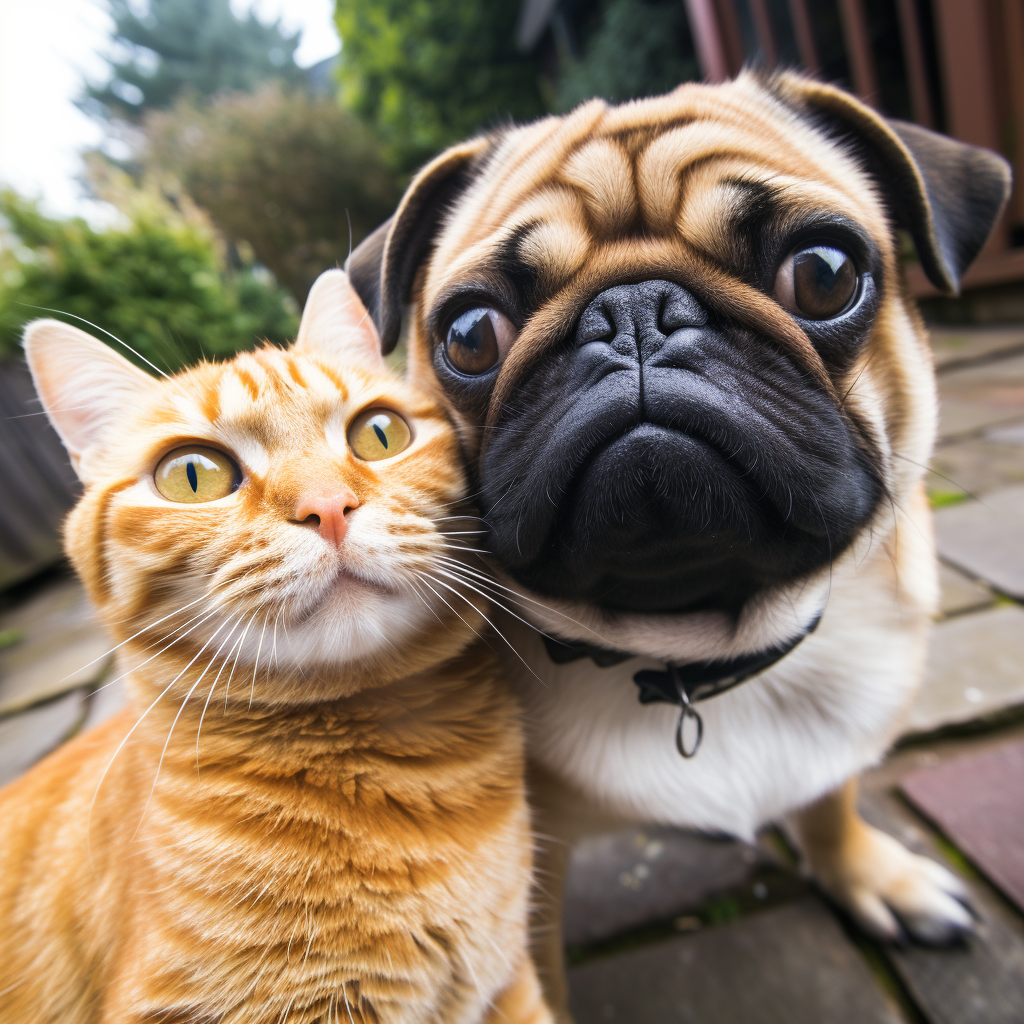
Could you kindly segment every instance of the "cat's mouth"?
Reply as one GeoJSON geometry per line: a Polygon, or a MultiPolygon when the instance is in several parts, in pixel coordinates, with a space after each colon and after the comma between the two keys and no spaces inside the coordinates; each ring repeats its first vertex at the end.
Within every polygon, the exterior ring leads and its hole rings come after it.
{"type": "Polygon", "coordinates": [[[379,597],[390,597],[397,596],[397,591],[375,579],[360,574],[358,570],[348,565],[338,565],[331,578],[323,582],[312,600],[302,603],[293,620],[293,626],[300,626],[322,613],[331,603],[345,596],[356,597],[361,594],[379,597]]]}

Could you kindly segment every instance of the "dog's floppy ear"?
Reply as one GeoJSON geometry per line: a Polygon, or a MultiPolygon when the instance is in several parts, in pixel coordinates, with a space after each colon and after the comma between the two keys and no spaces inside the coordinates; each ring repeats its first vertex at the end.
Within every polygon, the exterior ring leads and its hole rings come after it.
{"type": "Polygon", "coordinates": [[[407,300],[416,271],[423,259],[425,250],[436,234],[441,217],[449,208],[454,197],[469,184],[474,161],[494,144],[491,138],[481,137],[449,148],[424,167],[415,177],[403,197],[395,214],[357,246],[344,265],[351,282],[379,329],[383,352],[387,354],[393,350],[399,339],[403,306],[407,300]]]}
{"type": "Polygon", "coordinates": [[[776,78],[776,91],[787,101],[825,116],[830,127],[853,140],[883,189],[897,225],[911,231],[923,269],[934,286],[956,295],[963,273],[985,245],[1009,196],[1011,177],[1009,164],[994,152],[958,141],[907,122],[886,119],[850,95],[838,89],[791,73],[776,78]]]}

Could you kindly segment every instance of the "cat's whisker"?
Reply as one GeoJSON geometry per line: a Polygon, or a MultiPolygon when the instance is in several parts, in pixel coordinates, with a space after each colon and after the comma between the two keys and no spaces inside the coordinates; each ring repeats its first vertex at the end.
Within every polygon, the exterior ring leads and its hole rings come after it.
{"type": "Polygon", "coordinates": [[[460,575],[442,568],[435,568],[435,571],[448,578],[463,584],[535,631],[543,636],[550,636],[546,632],[519,615],[507,606],[498,598],[480,589],[467,579],[460,575]]]}
{"type": "Polygon", "coordinates": [[[254,693],[259,661],[261,653],[269,615],[269,609],[264,617],[263,626],[261,633],[254,664],[253,674],[249,702],[249,708],[251,709],[254,693]]]}
{"type": "Polygon", "coordinates": [[[561,611],[543,602],[522,594],[484,573],[448,556],[438,556],[439,560],[452,567],[457,566],[480,580],[509,594],[512,599],[522,602],[528,602],[550,613],[558,616],[586,630],[596,638],[612,647],[611,642],[585,624],[561,611]]]}
{"type": "Polygon", "coordinates": [[[350,1024],[355,1024],[350,1003],[348,998],[347,991],[344,981],[341,981],[342,991],[345,1004],[348,1014],[350,1024]]]}
{"type": "MultiPolygon", "coordinates": [[[[479,613],[484,620],[491,628],[505,643],[509,648],[535,678],[544,685],[547,686],[544,682],[522,657],[516,649],[511,643],[497,627],[483,612],[479,612],[479,609],[477,609],[479,613]]],[[[447,584],[433,576],[429,574],[420,574],[423,575],[427,575],[436,583],[440,586],[444,587],[463,599],[468,604],[472,607],[476,607],[465,595],[460,592],[455,588],[447,584]]],[[[492,600],[484,593],[483,595],[488,601],[492,600]]],[[[466,583],[462,580],[458,582],[466,583]]],[[[505,609],[506,611],[509,609],[505,609]]],[[[480,593],[479,591],[476,592],[480,593]]]]}
{"type": "MultiPolygon", "coordinates": [[[[423,574],[421,573],[421,582],[444,604],[479,638],[486,643],[486,639],[437,591],[426,580],[422,578],[423,574]]],[[[462,594],[455,591],[454,592],[472,607],[478,611],[480,610],[462,594]]],[[[447,586],[435,580],[440,585],[447,586]]],[[[448,589],[454,589],[449,587],[448,589]]]]}
{"type": "MultiPolygon", "coordinates": [[[[171,688],[175,685],[181,674],[191,666],[191,662],[187,667],[166,686],[136,721],[118,745],[101,774],[96,786],[90,805],[87,817],[86,830],[87,852],[91,861],[91,845],[89,839],[91,828],[91,820],[96,800],[106,776],[121,750],[148,714],[171,688]]],[[[217,613],[215,609],[191,629],[197,628],[210,618],[217,613]]],[[[131,674],[143,666],[137,666],[122,675],[119,679],[131,674]]],[[[170,643],[164,650],[168,649],[184,637],[180,637],[170,643]]],[[[163,651],[151,656],[144,665],[160,655],[163,651]]]]}
{"type": "MultiPolygon", "coordinates": [[[[153,797],[168,747],[175,728],[178,721],[193,693],[216,660],[217,655],[215,654],[187,692],[172,722],[159,757],[150,792],[138,823],[132,837],[134,839],[142,825],[153,797]]],[[[199,658],[220,632],[232,620],[226,620],[215,631],[183,670],[172,681],[172,685],[186,673],[199,658]]]]}
{"type": "MultiPolygon", "coordinates": [[[[139,664],[132,667],[91,691],[96,693],[125,679],[134,672],[136,672],[167,651],[187,635],[217,614],[218,609],[214,609],[203,615],[193,617],[188,622],[196,622],[191,628],[139,664]]],[[[146,647],[147,650],[174,635],[175,630],[161,639],[146,647]]]]}
{"type": "Polygon", "coordinates": [[[484,997],[484,991],[469,958],[464,953],[460,955],[461,962],[466,969],[472,981],[478,997],[485,1006],[489,1008],[494,1000],[484,997]]]}
{"type": "Polygon", "coordinates": [[[144,633],[170,618],[205,600],[207,595],[204,595],[151,623],[144,626],[131,636],[117,644],[105,652],[75,670],[58,681],[63,682],[87,668],[105,659],[122,647],[144,633]]]}
{"type": "MultiPolygon", "coordinates": [[[[283,610],[282,608],[278,613],[274,623],[271,657],[275,669],[279,669],[280,666],[277,653],[277,633],[278,623],[283,610]]],[[[268,662],[268,672],[270,667],[268,662]]]]}
{"type": "Polygon", "coordinates": [[[21,303],[29,307],[70,317],[80,321],[107,335],[153,369],[162,377],[169,380],[171,377],[131,346],[107,330],[78,315],[61,310],[27,303],[21,303]]]}
{"type": "Polygon", "coordinates": [[[233,664],[226,683],[224,709],[226,714],[228,708],[228,704],[230,685],[245,639],[262,605],[256,607],[256,609],[251,615],[241,636],[238,643],[233,664]]]}
{"type": "Polygon", "coordinates": [[[420,591],[417,585],[417,581],[412,581],[413,592],[429,611],[437,618],[438,622],[444,625],[444,622],[433,607],[420,591]]]}
{"type": "MultiPolygon", "coordinates": [[[[200,738],[201,730],[207,709],[220,678],[234,649],[233,646],[225,658],[213,681],[201,714],[197,729],[196,742],[196,767],[198,776],[200,769],[200,738]]],[[[218,649],[215,658],[219,657],[221,652],[234,635],[244,616],[239,615],[227,637],[218,649]]]]}

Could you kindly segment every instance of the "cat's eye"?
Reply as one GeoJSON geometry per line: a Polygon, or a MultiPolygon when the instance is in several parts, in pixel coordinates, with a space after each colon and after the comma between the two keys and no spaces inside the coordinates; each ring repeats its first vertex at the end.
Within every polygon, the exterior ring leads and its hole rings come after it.
{"type": "Polygon", "coordinates": [[[394,411],[381,408],[372,408],[361,413],[352,421],[347,434],[349,446],[356,456],[365,461],[377,461],[395,456],[408,447],[412,439],[411,431],[406,421],[394,411]]]}
{"type": "Polygon", "coordinates": [[[516,336],[516,330],[507,317],[491,307],[478,307],[462,313],[449,327],[444,345],[447,359],[454,368],[463,374],[476,376],[486,373],[500,362],[508,353],[516,336]]]}
{"type": "Polygon", "coordinates": [[[211,502],[224,497],[236,490],[242,480],[239,468],[229,457],[219,450],[199,445],[189,445],[174,449],[162,458],[155,471],[154,480],[158,492],[169,501],[185,503],[211,502]]]}
{"type": "Polygon", "coordinates": [[[858,286],[858,274],[852,257],[840,248],[826,244],[813,244],[793,251],[779,266],[772,295],[785,309],[799,317],[810,320],[825,320],[834,318],[846,310],[856,295],[858,286]]]}

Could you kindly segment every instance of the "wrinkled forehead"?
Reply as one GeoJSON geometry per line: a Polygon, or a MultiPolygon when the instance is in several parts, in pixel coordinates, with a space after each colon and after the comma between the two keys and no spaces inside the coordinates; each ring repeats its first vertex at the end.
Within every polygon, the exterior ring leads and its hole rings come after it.
{"type": "Polygon", "coordinates": [[[436,295],[445,285],[493,265],[499,272],[502,255],[511,247],[548,283],[556,286],[588,262],[598,251],[626,240],[670,239],[714,257],[728,248],[738,226],[753,216],[785,218],[833,214],[855,221],[879,242],[887,235],[884,211],[868,178],[852,156],[817,127],[762,88],[751,75],[723,85],[685,85],[666,96],[611,108],[595,100],[563,118],[550,118],[504,135],[442,229],[426,282],[427,295],[436,295]]]}

